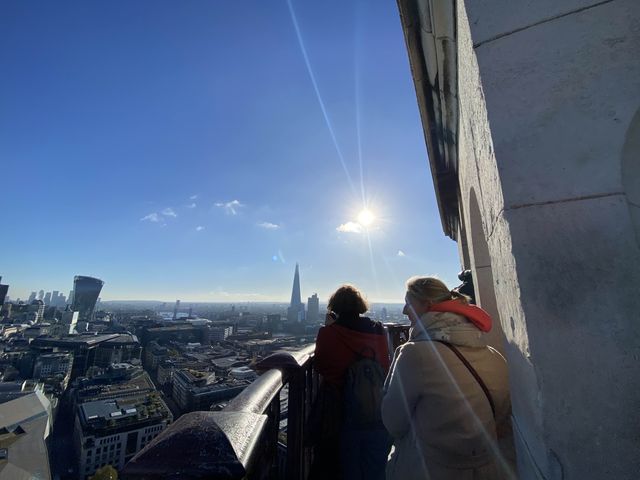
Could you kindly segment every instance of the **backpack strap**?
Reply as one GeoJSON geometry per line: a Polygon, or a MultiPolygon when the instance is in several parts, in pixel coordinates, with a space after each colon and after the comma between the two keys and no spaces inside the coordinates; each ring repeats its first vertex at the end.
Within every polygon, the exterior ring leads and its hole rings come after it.
{"type": "Polygon", "coordinates": [[[475,379],[480,386],[486,396],[489,403],[495,420],[496,416],[495,404],[488,388],[480,376],[475,369],[458,349],[453,345],[445,341],[432,339],[432,341],[440,343],[446,346],[456,355],[469,371],[475,379]]]}

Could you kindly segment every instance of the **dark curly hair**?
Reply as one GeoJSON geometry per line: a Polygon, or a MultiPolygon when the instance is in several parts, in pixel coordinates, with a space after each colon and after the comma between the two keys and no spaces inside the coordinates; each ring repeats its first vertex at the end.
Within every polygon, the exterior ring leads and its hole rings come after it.
{"type": "Polygon", "coordinates": [[[339,315],[346,314],[364,314],[369,308],[368,304],[361,292],[353,285],[346,284],[339,287],[330,298],[328,304],[328,310],[332,311],[339,315]]]}

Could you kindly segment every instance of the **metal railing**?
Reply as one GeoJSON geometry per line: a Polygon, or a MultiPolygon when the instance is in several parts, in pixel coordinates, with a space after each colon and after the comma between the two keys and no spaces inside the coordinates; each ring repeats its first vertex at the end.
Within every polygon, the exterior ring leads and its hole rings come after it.
{"type": "MultiPolygon", "coordinates": [[[[304,441],[309,413],[317,392],[318,376],[314,369],[314,345],[310,345],[299,351],[274,353],[256,366],[263,373],[220,412],[194,412],[183,415],[143,449],[127,464],[121,474],[125,480],[194,479],[306,480],[313,454],[304,441]],[[286,392],[288,394],[286,415],[280,408],[286,392]],[[281,422],[287,418],[286,433],[280,431],[281,422]]],[[[391,351],[408,339],[408,325],[386,324],[391,351]]]]}
{"type": "Polygon", "coordinates": [[[284,478],[294,480],[306,478],[311,459],[309,449],[303,447],[306,419],[317,389],[317,377],[313,370],[313,355],[315,344],[296,352],[280,352],[267,357],[257,367],[265,372],[233,400],[220,412],[192,412],[182,416],[135,456],[125,467],[121,474],[122,478],[134,480],[150,479],[275,479],[284,478]],[[280,434],[281,411],[281,394],[285,386],[288,390],[288,410],[286,434],[286,458],[284,462],[278,462],[278,450],[285,451],[280,434]]]}

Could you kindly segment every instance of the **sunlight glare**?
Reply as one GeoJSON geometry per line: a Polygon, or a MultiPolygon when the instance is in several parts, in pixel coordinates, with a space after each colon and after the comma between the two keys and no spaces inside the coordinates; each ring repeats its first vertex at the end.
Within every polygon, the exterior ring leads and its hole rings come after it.
{"type": "Polygon", "coordinates": [[[374,215],[371,211],[367,209],[363,209],[358,215],[358,223],[365,227],[369,227],[375,220],[375,216],[374,215]]]}

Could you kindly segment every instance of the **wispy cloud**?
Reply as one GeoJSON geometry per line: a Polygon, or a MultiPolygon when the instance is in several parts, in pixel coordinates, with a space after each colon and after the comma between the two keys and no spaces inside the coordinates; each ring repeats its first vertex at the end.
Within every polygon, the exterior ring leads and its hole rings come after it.
{"type": "Polygon", "coordinates": [[[140,221],[146,221],[150,222],[157,223],[161,222],[162,220],[159,214],[155,212],[153,212],[141,218],[140,221]]]}
{"type": "Polygon", "coordinates": [[[168,207],[161,211],[162,215],[169,217],[177,217],[177,214],[172,208],[168,207]]]}
{"type": "Polygon", "coordinates": [[[196,194],[192,195],[188,198],[191,200],[192,200],[192,201],[197,199],[198,197],[198,195],[196,194]]]}
{"type": "Polygon", "coordinates": [[[347,233],[354,233],[358,234],[363,232],[363,228],[360,224],[355,222],[349,221],[337,227],[336,229],[338,232],[347,233]]]}
{"type": "Polygon", "coordinates": [[[251,300],[256,301],[263,300],[269,297],[262,293],[246,292],[230,292],[222,290],[210,291],[210,295],[220,299],[231,300],[251,300]]]}
{"type": "Polygon", "coordinates": [[[205,229],[205,227],[203,226],[198,226],[194,229],[199,232],[205,229]]]}
{"type": "Polygon", "coordinates": [[[399,257],[405,257],[406,255],[402,250],[398,250],[397,255],[399,257]]]}
{"type": "Polygon", "coordinates": [[[228,202],[221,202],[215,203],[215,206],[219,208],[223,208],[226,214],[231,215],[237,215],[240,208],[245,206],[238,200],[233,200],[228,202]]]}
{"type": "Polygon", "coordinates": [[[257,226],[269,230],[275,230],[280,228],[280,225],[269,222],[260,222],[262,223],[258,223],[257,226]]]}
{"type": "Polygon", "coordinates": [[[195,202],[192,203],[188,205],[187,204],[187,208],[192,209],[197,207],[195,206],[197,206],[195,202]]]}

